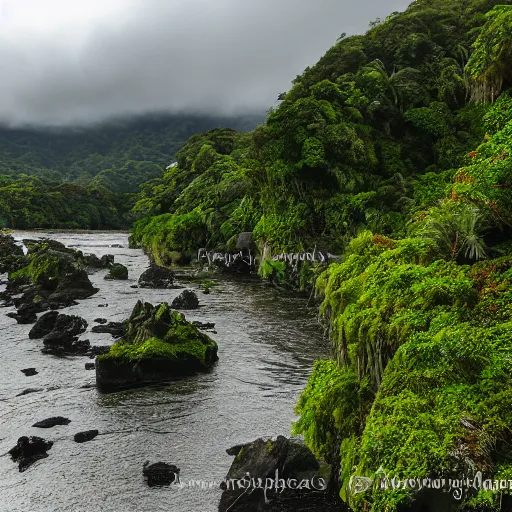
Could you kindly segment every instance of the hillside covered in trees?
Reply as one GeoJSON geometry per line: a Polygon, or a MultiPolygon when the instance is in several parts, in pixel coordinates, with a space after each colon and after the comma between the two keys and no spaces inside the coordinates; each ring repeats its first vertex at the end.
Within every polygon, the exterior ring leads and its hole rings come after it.
{"type": "Polygon", "coordinates": [[[352,477],[413,479],[473,477],[481,471],[484,480],[512,480],[512,344],[510,323],[512,266],[512,161],[512,2],[489,0],[416,0],[406,11],[375,22],[365,35],[341,37],[319,62],[297,77],[277,108],[271,110],[264,124],[248,135],[219,129],[193,136],[177,154],[178,165],[146,184],[134,210],[144,217],[135,223],[132,240],[146,249],[162,264],[193,257],[199,247],[232,251],[240,231],[252,231],[261,255],[260,273],[274,280],[316,289],[322,321],[333,344],[334,359],[318,362],[296,409],[301,416],[294,427],[316,454],[331,462],[339,474],[339,493],[350,510],[382,512],[413,510],[508,510],[510,495],[483,485],[467,488],[459,500],[434,489],[369,487],[365,492],[355,492],[352,477]],[[326,268],[305,263],[293,271],[270,257],[281,252],[316,249],[341,255],[341,260],[326,268]]]}
{"type": "Polygon", "coordinates": [[[175,154],[192,134],[214,127],[229,125],[242,131],[253,129],[261,119],[256,116],[222,119],[187,116],[160,116],[127,121],[121,121],[85,128],[50,129],[36,128],[17,129],[0,127],[0,225],[5,227],[28,228],[88,228],[92,229],[128,227],[133,219],[130,210],[134,203],[133,196],[139,192],[142,183],[162,175],[163,170],[174,161],[175,154]]]}

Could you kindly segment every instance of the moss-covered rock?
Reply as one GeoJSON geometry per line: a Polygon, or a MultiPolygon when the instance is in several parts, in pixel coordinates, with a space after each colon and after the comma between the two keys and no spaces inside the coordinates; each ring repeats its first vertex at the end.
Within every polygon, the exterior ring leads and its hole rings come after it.
{"type": "Polygon", "coordinates": [[[138,301],[128,321],[125,336],[114,344],[108,353],[98,357],[96,367],[97,385],[100,390],[107,391],[173,379],[209,369],[217,359],[217,344],[194,325],[188,322],[183,315],[170,309],[167,302],[156,306],[138,301]]]}
{"type": "Polygon", "coordinates": [[[10,314],[21,323],[32,323],[36,321],[35,314],[46,310],[69,306],[75,303],[75,300],[88,298],[96,293],[98,289],[93,287],[86,272],[81,266],[81,253],[73,250],[64,250],[58,245],[40,242],[35,242],[30,246],[34,252],[29,252],[26,257],[22,257],[23,265],[18,265],[17,269],[9,273],[8,278],[7,293],[13,295],[23,292],[21,297],[13,299],[13,303],[18,309],[17,313],[10,314]]]}
{"type": "Polygon", "coordinates": [[[128,280],[128,271],[127,267],[119,263],[112,263],[109,267],[109,272],[104,279],[109,280],[128,280]]]}

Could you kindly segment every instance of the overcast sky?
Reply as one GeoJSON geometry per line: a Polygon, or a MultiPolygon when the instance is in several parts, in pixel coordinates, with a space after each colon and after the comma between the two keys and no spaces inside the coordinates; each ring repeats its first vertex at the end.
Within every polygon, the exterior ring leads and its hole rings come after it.
{"type": "Polygon", "coordinates": [[[366,32],[369,21],[407,8],[408,0],[19,0],[0,0],[0,123],[15,126],[30,124],[58,126],[99,122],[111,118],[156,112],[226,114],[267,110],[276,100],[279,93],[289,89],[291,80],[307,66],[315,63],[343,32],[350,34],[366,32]]]}

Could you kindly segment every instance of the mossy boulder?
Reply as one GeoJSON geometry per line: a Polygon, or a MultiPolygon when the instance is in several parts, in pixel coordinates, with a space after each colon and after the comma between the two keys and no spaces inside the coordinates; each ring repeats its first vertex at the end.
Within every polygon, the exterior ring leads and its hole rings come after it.
{"type": "Polygon", "coordinates": [[[128,271],[127,267],[119,263],[114,263],[109,266],[109,273],[105,277],[106,280],[128,280],[128,271]]]}
{"type": "Polygon", "coordinates": [[[171,380],[203,371],[207,371],[217,360],[217,344],[194,325],[188,322],[183,315],[170,309],[167,302],[156,306],[138,301],[127,323],[126,334],[112,346],[108,353],[98,357],[96,367],[97,386],[102,391],[112,391],[118,389],[144,385],[156,382],[171,380]]]}
{"type": "Polygon", "coordinates": [[[37,249],[33,254],[29,252],[28,256],[23,258],[24,262],[23,267],[11,272],[8,277],[7,294],[12,295],[22,293],[21,297],[12,300],[17,309],[17,313],[12,315],[21,323],[32,323],[36,321],[35,313],[69,306],[75,303],[75,299],[85,299],[97,293],[98,289],[93,287],[85,270],[81,269],[79,257],[82,253],[71,250],[62,250],[59,246],[55,248],[38,242],[33,248],[37,249]]]}

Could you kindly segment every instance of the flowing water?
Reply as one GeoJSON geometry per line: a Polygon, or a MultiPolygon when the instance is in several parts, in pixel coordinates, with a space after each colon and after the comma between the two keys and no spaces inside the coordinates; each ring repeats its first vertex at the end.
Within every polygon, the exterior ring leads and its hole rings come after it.
{"type": "MultiPolygon", "coordinates": [[[[261,437],[289,436],[295,402],[308,379],[314,360],[328,356],[329,349],[316,322],[316,310],[307,308],[305,299],[284,297],[262,283],[220,279],[210,296],[202,294],[193,283],[186,286],[197,291],[202,308],[186,313],[187,320],[216,322],[216,334],[208,333],[219,344],[219,361],[211,372],[158,387],[137,389],[106,395],[96,392],[94,371],[85,371],[86,357],[59,357],[41,354],[42,341],[27,338],[31,325],[20,325],[6,316],[14,308],[3,308],[0,313],[0,512],[137,512],[141,511],[216,512],[221,492],[216,484],[210,489],[166,487],[149,489],[142,476],[142,463],[162,461],[178,465],[182,482],[193,480],[221,483],[233,459],[224,452],[229,447],[261,437]],[[6,453],[22,435],[43,437],[55,442],[48,456],[21,474],[6,453]],[[63,416],[71,419],[71,424],[45,430],[31,427],[35,422],[53,416],[63,416]],[[100,435],[91,442],[77,445],[72,438],[76,432],[98,428],[100,435]],[[39,373],[27,378],[20,370],[34,366],[39,373]],[[22,396],[16,396],[27,388],[36,388],[40,391],[22,396]]],[[[181,290],[152,290],[131,288],[148,265],[148,260],[141,250],[129,249],[126,233],[73,233],[15,232],[16,239],[51,237],[86,253],[115,254],[116,261],[129,267],[129,281],[104,281],[105,270],[91,275],[90,279],[100,290],[96,295],[62,311],[84,317],[91,328],[98,317],[117,322],[126,319],[138,299],[156,303],[172,300],[181,290]]],[[[95,334],[88,331],[81,337],[96,345],[111,344],[112,338],[107,334],[95,334]]]]}

